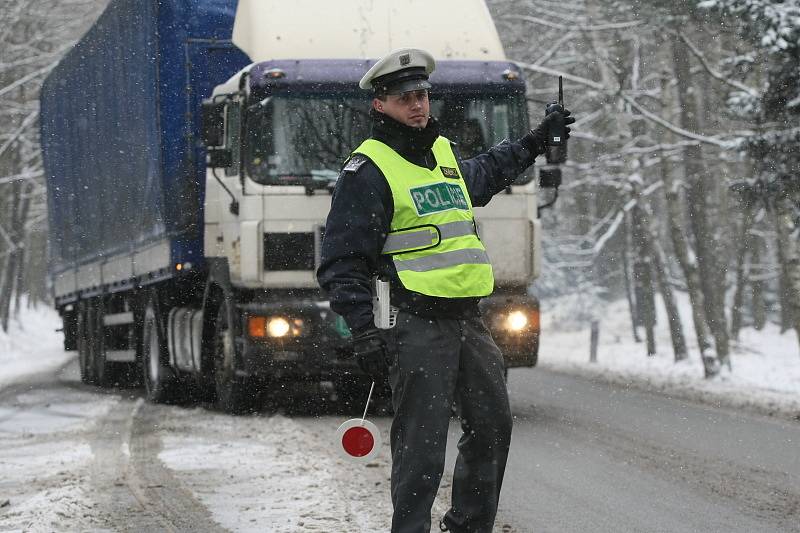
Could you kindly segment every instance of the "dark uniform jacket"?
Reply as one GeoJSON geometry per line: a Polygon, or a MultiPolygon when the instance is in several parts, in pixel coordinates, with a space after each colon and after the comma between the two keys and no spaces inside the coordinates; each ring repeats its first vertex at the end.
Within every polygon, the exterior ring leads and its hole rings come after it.
{"type": "MultiPolygon", "coordinates": [[[[386,276],[391,280],[391,304],[416,315],[449,318],[464,318],[478,315],[478,298],[447,298],[433,297],[406,290],[402,287],[390,257],[381,253],[393,216],[393,201],[390,186],[379,168],[364,155],[355,154],[345,165],[336,183],[322,243],[321,262],[317,275],[321,287],[327,292],[332,310],[343,316],[352,331],[358,331],[372,326],[372,277],[376,275],[386,276]]],[[[462,161],[453,147],[474,208],[486,205],[494,195],[508,187],[519,174],[532,164],[535,157],[530,134],[515,142],[503,141],[485,153],[462,161]]],[[[373,124],[372,138],[385,143],[411,163],[433,169],[436,161],[430,148],[439,134],[438,124],[432,117],[424,131],[408,127],[383,114],[372,110],[373,124]]]]}

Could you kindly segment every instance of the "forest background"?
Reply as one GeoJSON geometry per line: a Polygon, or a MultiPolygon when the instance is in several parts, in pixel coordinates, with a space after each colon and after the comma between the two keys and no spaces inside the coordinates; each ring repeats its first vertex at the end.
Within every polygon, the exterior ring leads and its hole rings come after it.
{"type": "MultiPolygon", "coordinates": [[[[557,204],[542,213],[544,258],[543,275],[531,289],[545,301],[556,299],[573,302],[571,319],[581,323],[598,318],[609,301],[626,298],[630,312],[632,335],[642,340],[643,353],[655,354],[656,305],[665,305],[675,361],[702,356],[706,378],[732,366],[731,347],[743,327],[764,328],[769,321],[800,333],[800,0],[687,0],[663,3],[653,0],[487,0],[508,56],[521,67],[528,84],[529,111],[533,123],[556,93],[556,76],[563,76],[566,105],[577,115],[557,204]],[[682,291],[691,301],[691,324],[682,323],[676,301],[682,291]],[[698,346],[698,354],[689,354],[689,345],[698,346]]],[[[101,12],[108,0],[0,0],[0,328],[6,330],[23,305],[48,304],[46,187],[39,149],[38,96],[43,79],[101,12]]]]}

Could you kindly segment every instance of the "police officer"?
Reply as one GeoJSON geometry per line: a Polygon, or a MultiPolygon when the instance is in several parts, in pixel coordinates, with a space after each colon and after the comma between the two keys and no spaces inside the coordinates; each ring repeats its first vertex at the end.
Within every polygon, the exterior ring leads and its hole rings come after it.
{"type": "MultiPolygon", "coordinates": [[[[453,478],[452,507],[439,522],[443,532],[490,532],[494,522],[509,448],[512,426],[502,355],[480,317],[478,301],[493,291],[492,267],[474,227],[473,206],[484,206],[546,150],[547,128],[555,113],[516,142],[503,141],[485,153],[463,161],[457,157],[449,140],[440,135],[438,122],[429,115],[428,78],[436,66],[430,53],[417,49],[399,49],[379,60],[361,79],[360,88],[374,91],[371,110],[372,136],[356,148],[339,175],[325,229],[318,280],[329,296],[332,310],[343,316],[352,333],[353,350],[360,366],[379,380],[389,378],[395,415],[391,428],[393,533],[429,532],[431,523],[430,511],[443,473],[448,426],[453,402],[459,402],[463,432],[453,478]],[[400,308],[393,329],[376,329],[372,304],[373,278],[377,276],[390,280],[392,305],[400,308]]],[[[567,125],[575,121],[565,109],[567,125]]]]}

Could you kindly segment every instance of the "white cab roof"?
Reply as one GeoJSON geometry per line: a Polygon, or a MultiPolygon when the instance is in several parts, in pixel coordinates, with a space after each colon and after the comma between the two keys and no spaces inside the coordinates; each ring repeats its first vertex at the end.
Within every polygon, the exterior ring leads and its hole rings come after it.
{"type": "Polygon", "coordinates": [[[421,48],[428,51],[437,59],[505,60],[505,53],[484,0],[239,0],[233,34],[233,42],[255,62],[277,59],[372,59],[381,57],[396,48],[407,47],[421,48]]]}

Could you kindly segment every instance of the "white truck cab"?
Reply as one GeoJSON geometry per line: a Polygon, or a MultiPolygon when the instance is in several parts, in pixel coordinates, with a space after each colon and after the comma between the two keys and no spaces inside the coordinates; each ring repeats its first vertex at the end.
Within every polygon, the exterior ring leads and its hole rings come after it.
{"type": "MultiPolygon", "coordinates": [[[[369,113],[371,94],[358,88],[359,79],[379,57],[400,46],[422,47],[433,54],[438,65],[431,77],[431,113],[439,119],[443,134],[455,142],[463,160],[478,154],[505,139],[518,139],[529,129],[524,84],[518,68],[506,58],[487,8],[481,0],[410,1],[401,4],[382,0],[350,0],[337,2],[240,0],[232,40],[255,61],[216,89],[204,105],[204,137],[208,151],[204,227],[205,254],[213,276],[235,309],[228,319],[238,322],[232,346],[235,375],[243,378],[332,380],[336,385],[361,379],[355,364],[336,355],[349,336],[342,320],[331,311],[316,282],[322,236],[335,180],[350,151],[370,135],[369,113]],[[458,23],[441,24],[451,18],[458,23]]],[[[504,193],[497,194],[486,207],[476,209],[477,228],[493,264],[497,291],[481,303],[485,318],[510,367],[535,365],[538,351],[539,303],[526,292],[540,270],[540,226],[537,213],[537,185],[532,167],[504,193]]]]}

